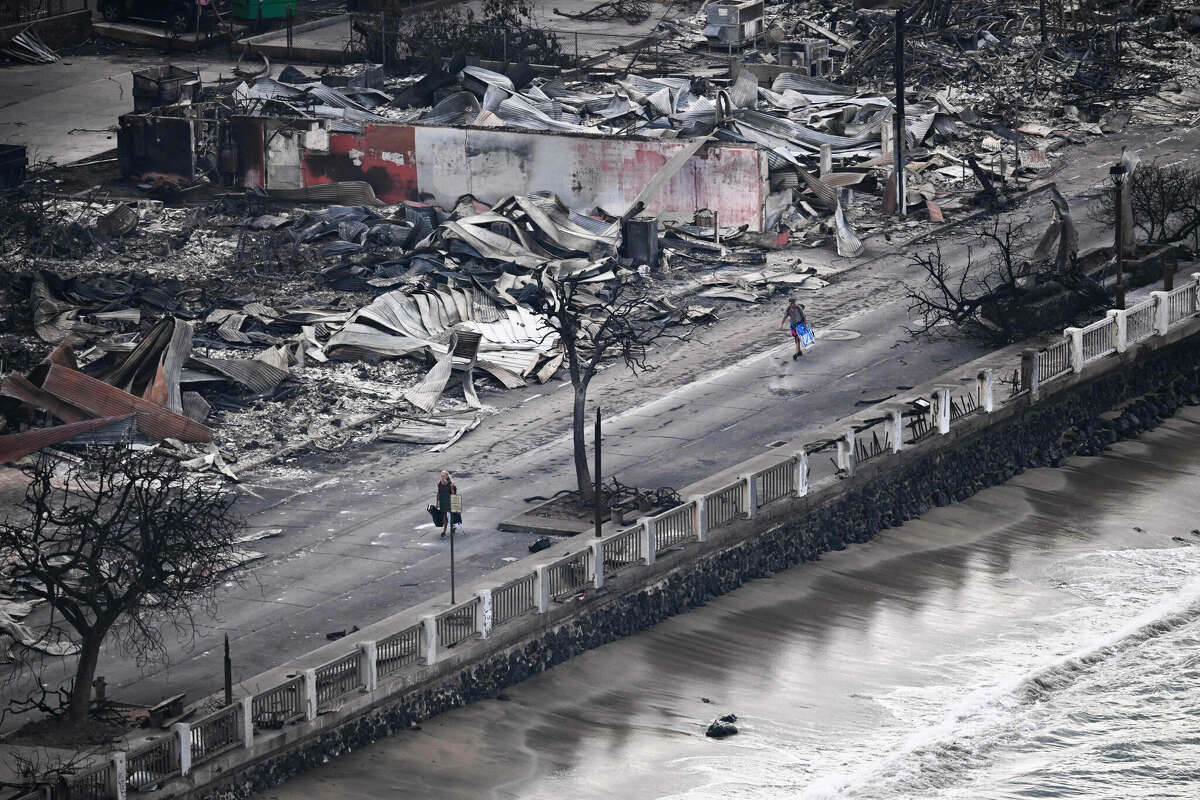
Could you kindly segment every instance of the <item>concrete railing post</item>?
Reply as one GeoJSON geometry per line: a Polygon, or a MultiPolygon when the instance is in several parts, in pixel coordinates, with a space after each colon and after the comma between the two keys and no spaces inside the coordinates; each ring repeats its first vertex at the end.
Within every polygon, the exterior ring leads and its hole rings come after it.
{"type": "Polygon", "coordinates": [[[377,643],[372,641],[358,643],[360,664],[359,669],[363,687],[366,692],[374,692],[378,685],[377,662],[377,643]]]}
{"type": "Polygon", "coordinates": [[[890,440],[890,449],[893,454],[901,452],[903,448],[903,413],[902,409],[888,409],[887,413],[889,419],[888,432],[890,440]]]}
{"type": "Polygon", "coordinates": [[[122,751],[112,753],[112,780],[109,789],[109,796],[118,800],[126,800],[128,787],[127,760],[127,754],[122,751]]]}
{"type": "Polygon", "coordinates": [[[1114,344],[1117,353],[1122,353],[1126,352],[1128,344],[1127,335],[1127,311],[1114,309],[1107,312],[1107,316],[1114,321],[1115,329],[1115,339],[1114,344]]]}
{"type": "Polygon", "coordinates": [[[643,517],[638,519],[638,524],[640,528],[639,535],[641,538],[642,549],[646,565],[650,565],[654,563],[656,554],[655,539],[653,533],[653,526],[648,517],[643,517]]]}
{"type": "Polygon", "coordinates": [[[305,696],[305,717],[307,721],[314,721],[317,717],[318,703],[316,669],[306,669],[303,673],[303,685],[305,696]]]}
{"type": "Polygon", "coordinates": [[[853,475],[856,468],[855,443],[855,434],[853,430],[849,430],[842,437],[837,440],[837,465],[839,470],[843,470],[849,475],[853,475]]]}
{"type": "Polygon", "coordinates": [[[1064,328],[1064,335],[1069,341],[1070,366],[1073,373],[1077,373],[1081,372],[1084,364],[1083,343],[1083,329],[1072,327],[1064,328]]]}
{"type": "Polygon", "coordinates": [[[743,483],[743,495],[745,502],[745,513],[747,519],[754,519],[757,514],[758,500],[757,483],[754,473],[748,473],[743,475],[739,478],[743,483]]]}
{"type": "Polygon", "coordinates": [[[1037,360],[1038,351],[1031,349],[1025,349],[1021,355],[1021,374],[1022,388],[1029,390],[1031,401],[1037,401],[1040,393],[1039,378],[1037,367],[1037,360]]]}
{"type": "Polygon", "coordinates": [[[244,748],[251,748],[253,745],[254,733],[253,710],[253,696],[243,697],[240,701],[242,714],[243,744],[244,748]]]}
{"type": "Polygon", "coordinates": [[[594,540],[588,543],[591,553],[592,578],[593,586],[598,590],[603,588],[604,579],[603,558],[604,560],[602,542],[594,540]]]}
{"type": "Polygon", "coordinates": [[[941,386],[935,388],[935,394],[937,401],[937,427],[939,434],[945,435],[950,433],[951,412],[952,410],[951,401],[951,392],[953,387],[941,386]]]}
{"type": "Polygon", "coordinates": [[[425,640],[426,664],[431,665],[435,663],[439,654],[438,649],[436,616],[428,615],[422,618],[422,630],[425,640]]]}
{"type": "Polygon", "coordinates": [[[1155,333],[1159,336],[1165,336],[1169,329],[1169,293],[1162,291],[1152,291],[1150,294],[1155,303],[1153,316],[1155,333]]]}
{"type": "Polygon", "coordinates": [[[808,453],[802,448],[794,454],[795,462],[795,470],[794,474],[795,484],[795,494],[799,497],[808,495],[808,453]]]}
{"type": "Polygon", "coordinates": [[[978,401],[980,406],[984,412],[989,414],[993,412],[995,408],[994,399],[994,371],[990,368],[985,368],[979,372],[977,376],[978,386],[978,401]]]}
{"type": "Polygon", "coordinates": [[[493,598],[491,589],[483,589],[476,593],[480,600],[479,618],[478,622],[480,635],[485,639],[489,636],[493,626],[493,598]]]}
{"type": "Polygon", "coordinates": [[[689,499],[693,504],[693,514],[694,528],[698,541],[702,542],[708,540],[709,536],[709,525],[707,517],[707,509],[704,495],[693,495],[689,499]]]}
{"type": "Polygon", "coordinates": [[[549,604],[550,600],[547,570],[546,566],[538,566],[535,570],[535,585],[534,587],[537,613],[546,613],[549,609],[549,604]]]}
{"type": "Polygon", "coordinates": [[[180,722],[173,725],[173,729],[178,739],[178,747],[180,772],[183,777],[190,773],[192,765],[191,740],[191,724],[180,722]]]}

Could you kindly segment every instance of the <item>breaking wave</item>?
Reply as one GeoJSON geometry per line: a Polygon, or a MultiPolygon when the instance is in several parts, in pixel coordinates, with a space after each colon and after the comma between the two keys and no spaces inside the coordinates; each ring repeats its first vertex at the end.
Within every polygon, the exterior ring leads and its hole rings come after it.
{"type": "Polygon", "coordinates": [[[952,706],[937,723],[918,729],[907,736],[890,755],[849,773],[827,774],[811,782],[799,796],[805,800],[828,800],[846,797],[866,798],[879,797],[891,798],[943,789],[965,777],[967,771],[986,766],[997,748],[1035,730],[1036,724],[1026,715],[1111,660],[1200,619],[1200,577],[1189,580],[1176,594],[1140,613],[1124,625],[1078,649],[1004,682],[971,692],[952,706]]]}

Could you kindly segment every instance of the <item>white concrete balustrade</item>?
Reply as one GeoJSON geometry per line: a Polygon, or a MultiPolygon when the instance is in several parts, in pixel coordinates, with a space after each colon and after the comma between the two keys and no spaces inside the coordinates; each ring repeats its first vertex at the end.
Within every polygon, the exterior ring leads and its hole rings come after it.
{"type": "MultiPolygon", "coordinates": [[[[769,512],[764,508],[785,499],[809,494],[809,451],[799,446],[768,464],[762,458],[735,479],[708,492],[692,495],[677,507],[641,519],[634,525],[573,546],[573,552],[533,566],[525,575],[477,591],[470,599],[435,614],[427,614],[383,639],[355,643],[354,651],[250,696],[192,723],[177,723],[170,734],[128,752],[114,753],[111,761],[75,776],[81,795],[98,800],[123,797],[126,788],[139,790],[191,772],[196,765],[232,749],[252,747],[261,730],[316,718],[319,705],[361,693],[405,691],[407,676],[451,656],[448,649],[486,635],[527,614],[548,614],[555,603],[598,589],[626,570],[647,567],[677,551],[709,542],[717,532],[769,512]]],[[[971,414],[951,415],[952,392],[963,384],[940,384],[920,400],[928,405],[930,427],[945,436],[966,417],[992,414],[1015,402],[1038,402],[1048,383],[1086,371],[1089,366],[1150,338],[1163,336],[1200,314],[1200,272],[1189,282],[1169,292],[1157,292],[1126,310],[1110,310],[1105,318],[1083,328],[1067,328],[1059,341],[1024,354],[1021,382],[1003,402],[996,396],[994,371],[989,367],[966,379],[973,384],[978,407],[971,414]]],[[[890,452],[880,453],[871,463],[901,456],[906,446],[937,447],[942,438],[921,434],[913,444],[904,443],[905,408],[892,404],[876,412],[888,434],[890,452]]],[[[836,442],[840,477],[852,479],[857,471],[854,430],[842,428],[826,440],[836,442]]]]}

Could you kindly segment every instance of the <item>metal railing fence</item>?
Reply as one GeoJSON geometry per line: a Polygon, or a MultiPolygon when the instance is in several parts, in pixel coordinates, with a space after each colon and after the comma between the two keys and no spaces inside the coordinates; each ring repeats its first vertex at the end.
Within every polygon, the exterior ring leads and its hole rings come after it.
{"type": "Polygon", "coordinates": [[[746,509],[745,503],[746,493],[743,481],[739,481],[705,496],[704,507],[707,524],[710,529],[726,525],[744,516],[746,509]]]}
{"type": "Polygon", "coordinates": [[[789,497],[794,493],[795,481],[795,458],[788,458],[779,463],[755,473],[754,478],[756,482],[756,505],[761,507],[777,500],[789,497]]]}
{"type": "Polygon", "coordinates": [[[1141,341],[1154,334],[1155,330],[1154,321],[1154,315],[1156,304],[1155,299],[1151,298],[1130,308],[1126,315],[1126,339],[1129,344],[1141,341]]]}
{"type": "Polygon", "coordinates": [[[545,571],[550,598],[558,600],[570,595],[576,594],[585,589],[591,580],[590,559],[592,552],[588,549],[583,549],[547,566],[545,571]]]}
{"type": "Polygon", "coordinates": [[[390,675],[407,665],[418,662],[422,655],[422,624],[418,623],[378,641],[376,651],[376,672],[378,679],[390,675]]]}
{"type": "Polygon", "coordinates": [[[1042,350],[1037,353],[1037,361],[1038,377],[1041,384],[1047,383],[1071,372],[1070,339],[1064,339],[1042,350]]]}
{"type": "Polygon", "coordinates": [[[173,735],[165,736],[147,744],[141,748],[130,752],[127,756],[126,781],[129,788],[139,790],[152,786],[178,774],[180,770],[180,764],[178,748],[179,738],[173,735]]]}
{"type": "Polygon", "coordinates": [[[642,530],[639,526],[616,534],[602,541],[601,548],[603,576],[609,576],[629,567],[640,565],[645,557],[642,551],[642,530]]]}
{"type": "Polygon", "coordinates": [[[268,729],[281,727],[306,715],[304,685],[302,676],[297,676],[284,683],[254,695],[251,701],[251,713],[252,723],[256,726],[268,729]]]}
{"type": "Polygon", "coordinates": [[[451,647],[476,635],[479,631],[478,620],[478,613],[480,605],[479,597],[475,597],[437,616],[435,622],[438,647],[451,647]]]}
{"type": "Polygon", "coordinates": [[[1083,360],[1084,364],[1110,354],[1116,351],[1116,336],[1117,328],[1115,320],[1111,318],[1105,318],[1082,329],[1082,340],[1083,360]]]}
{"type": "Polygon", "coordinates": [[[194,765],[211,758],[242,743],[241,705],[235,704],[210,714],[190,726],[190,747],[191,763],[194,765]]]}
{"type": "Polygon", "coordinates": [[[497,626],[537,609],[536,586],[536,574],[531,573],[525,576],[510,581],[492,591],[492,627],[497,626]]]}
{"type": "Polygon", "coordinates": [[[696,534],[694,522],[695,516],[695,503],[689,502],[649,519],[646,523],[651,526],[651,533],[654,546],[655,554],[661,553],[686,541],[695,538],[696,534]]]}

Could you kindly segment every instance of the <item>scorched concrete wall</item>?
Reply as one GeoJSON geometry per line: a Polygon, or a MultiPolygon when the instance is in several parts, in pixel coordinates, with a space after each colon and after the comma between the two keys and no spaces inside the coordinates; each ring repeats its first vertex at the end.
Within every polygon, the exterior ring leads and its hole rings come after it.
{"type": "MultiPolygon", "coordinates": [[[[684,141],[495,129],[404,125],[367,125],[362,135],[293,130],[298,120],[242,119],[235,125],[243,165],[241,185],[260,188],[294,188],[297,166],[305,186],[347,180],[366,180],[383,202],[430,201],[447,208],[467,193],[489,204],[514,194],[550,191],[574,209],[589,211],[597,206],[614,215],[623,214],[670,157],[687,145],[684,141]],[[298,147],[263,146],[280,135],[294,139],[298,147]]],[[[647,212],[667,219],[690,220],[698,209],[716,210],[723,225],[763,230],[768,189],[766,153],[750,145],[712,143],[687,162],[647,204],[647,212]]]]}

